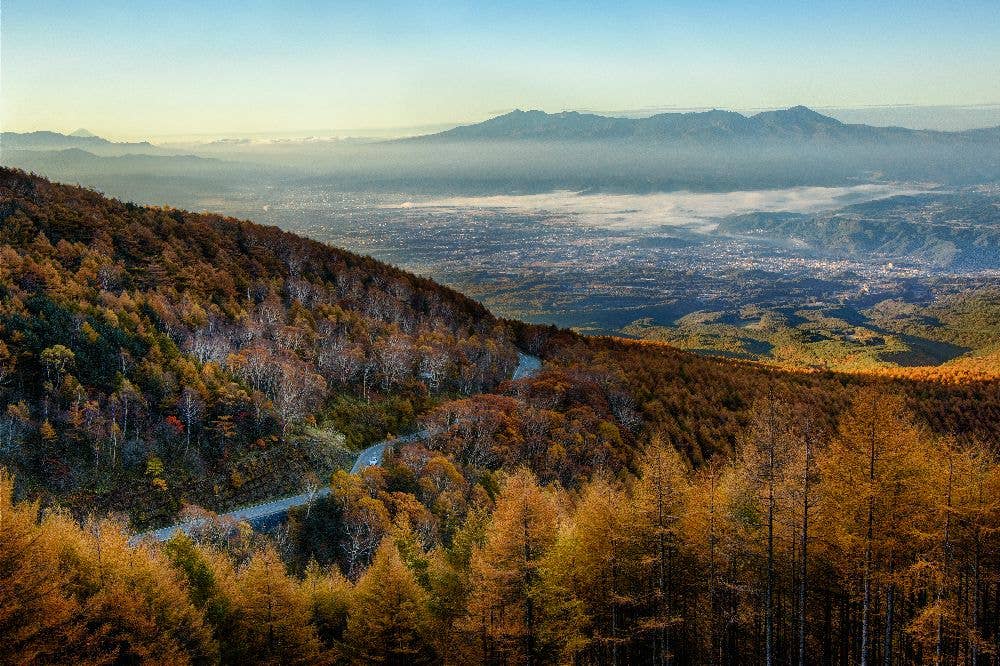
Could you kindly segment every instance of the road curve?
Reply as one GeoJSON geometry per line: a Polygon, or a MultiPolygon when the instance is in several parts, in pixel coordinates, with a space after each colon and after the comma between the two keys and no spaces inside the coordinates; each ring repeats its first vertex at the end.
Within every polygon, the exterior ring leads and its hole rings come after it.
{"type": "Polygon", "coordinates": [[[538,372],[541,368],[542,362],[539,357],[518,352],[518,364],[512,376],[512,380],[517,380],[532,376],[538,372]]]}
{"type": "Polygon", "coordinates": [[[425,430],[420,430],[413,433],[393,439],[384,440],[373,445],[363,450],[358,456],[351,470],[351,474],[356,474],[366,467],[380,464],[382,457],[387,446],[399,444],[405,444],[420,441],[428,437],[428,432],[425,430]]]}
{"type": "MultiPolygon", "coordinates": [[[[329,487],[325,486],[312,493],[303,493],[241,508],[221,515],[220,518],[230,519],[236,522],[247,522],[252,526],[257,528],[273,525],[282,519],[290,508],[307,504],[330,493],[329,487]]],[[[351,470],[351,474],[356,474],[366,467],[380,464],[386,447],[398,444],[410,443],[426,439],[428,435],[427,430],[420,430],[410,434],[378,442],[360,452],[351,470]]],[[[130,541],[132,545],[147,539],[159,542],[167,541],[175,532],[190,533],[200,525],[200,521],[192,521],[145,532],[134,536],[130,541]]],[[[513,381],[532,376],[540,370],[542,361],[538,357],[518,352],[518,364],[512,376],[513,381]]]]}

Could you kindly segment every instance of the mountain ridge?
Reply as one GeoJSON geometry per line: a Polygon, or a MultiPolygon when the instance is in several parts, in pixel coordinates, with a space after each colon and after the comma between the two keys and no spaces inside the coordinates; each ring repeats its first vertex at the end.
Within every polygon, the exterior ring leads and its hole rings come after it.
{"type": "Polygon", "coordinates": [[[21,444],[0,449],[0,462],[28,484],[58,496],[70,509],[89,505],[95,474],[114,474],[99,502],[103,508],[136,507],[136,522],[169,522],[183,497],[217,506],[271,497],[278,488],[296,488],[296,475],[312,469],[334,470],[346,450],[414,428],[414,411],[439,395],[468,394],[496,387],[509,378],[518,361],[511,332],[480,303],[449,288],[367,257],[245,220],[162,207],[146,207],[7,168],[0,168],[0,409],[23,403],[23,427],[11,432],[9,419],[0,423],[21,444]],[[185,470],[164,493],[140,481],[149,454],[185,470]],[[253,483],[228,484],[232,472],[257,468],[261,456],[282,460],[253,483]],[[91,428],[85,433],[75,415],[75,399],[91,401],[91,428]],[[61,355],[59,377],[38,381],[51,354],[61,355]],[[115,409],[124,394],[130,406],[128,426],[115,409]],[[267,377],[247,380],[246,358],[267,377]],[[59,437],[38,446],[38,427],[59,437]],[[198,475],[182,459],[184,454],[197,457],[198,475]],[[227,409],[225,433],[214,425],[222,414],[227,409]],[[179,413],[185,394],[193,411],[179,413]],[[64,477],[44,460],[58,460],[64,477]],[[175,447],[183,431],[185,452],[175,447]]]}
{"type": "Polygon", "coordinates": [[[119,156],[127,154],[142,154],[165,155],[172,153],[154,145],[148,141],[132,142],[114,142],[81,129],[69,134],[46,130],[42,130],[22,133],[5,131],[0,134],[0,145],[6,150],[56,151],[72,149],[84,150],[99,156],[119,156]]]}
{"type": "MultiPolygon", "coordinates": [[[[595,337],[495,317],[483,304],[455,290],[367,257],[250,221],[159,206],[146,207],[8,168],[0,168],[0,395],[7,444],[0,451],[0,461],[35,492],[81,515],[94,510],[129,510],[136,526],[169,523],[186,501],[222,509],[296,490],[308,470],[330,473],[364,445],[435,422],[435,409],[449,430],[452,409],[542,410],[559,457],[497,444],[489,458],[510,466],[528,459],[550,479],[588,474],[595,459],[621,468],[641,430],[662,431],[695,460],[730,450],[751,405],[773,381],[817,404],[842,405],[844,385],[868,379],[795,371],[701,356],[669,347],[595,337]],[[507,383],[521,350],[545,359],[546,369],[525,381],[533,388],[525,393],[507,383]],[[702,428],[690,429],[685,414],[712,413],[702,428]]],[[[998,399],[989,384],[983,394],[916,382],[904,390],[928,397],[919,404],[929,420],[963,432],[991,429],[998,399]],[[947,406],[970,395],[988,408],[946,411],[947,406]]],[[[527,442],[537,435],[533,420],[516,441],[527,442]]]]}
{"type": "Polygon", "coordinates": [[[515,110],[474,124],[464,125],[438,133],[403,139],[399,141],[526,140],[617,140],[623,139],[703,142],[735,140],[815,140],[864,142],[905,141],[931,142],[997,140],[1000,136],[1000,127],[952,132],[845,123],[798,104],[789,108],[761,112],[751,115],[719,109],[706,111],[661,113],[642,118],[628,118],[570,111],[548,113],[538,110],[515,110]]]}
{"type": "MultiPolygon", "coordinates": [[[[736,111],[714,108],[706,111],[664,112],[642,117],[626,117],[571,110],[550,113],[536,109],[525,110],[518,108],[482,121],[458,126],[435,133],[390,139],[380,143],[399,143],[478,140],[608,140],[623,139],[707,142],[726,140],[796,139],[801,140],[847,140],[871,142],[910,140],[947,142],[953,140],[976,142],[1000,140],[1000,125],[956,131],[915,129],[899,126],[876,126],[860,123],[846,123],[800,104],[783,109],[774,109],[746,115],[736,111]]],[[[0,133],[0,145],[9,150],[62,150],[77,148],[102,156],[116,156],[126,154],[176,154],[149,141],[129,142],[114,142],[82,128],[68,134],[47,130],[24,132],[7,131],[0,133]]]]}

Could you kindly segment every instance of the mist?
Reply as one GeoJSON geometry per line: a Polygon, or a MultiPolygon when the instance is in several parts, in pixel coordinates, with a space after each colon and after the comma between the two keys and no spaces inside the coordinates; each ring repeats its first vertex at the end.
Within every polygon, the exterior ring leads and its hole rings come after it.
{"type": "Polygon", "coordinates": [[[159,154],[100,156],[84,150],[3,150],[3,164],[20,167],[63,181],[95,187],[111,195],[146,203],[190,206],[207,197],[241,192],[247,189],[297,185],[326,187],[341,191],[378,191],[437,197],[541,194],[556,191],[614,194],[644,194],[674,192],[709,193],[819,187],[854,187],[871,182],[887,186],[909,182],[917,187],[956,186],[1000,181],[1000,131],[994,129],[960,134],[933,133],[891,140],[854,141],[810,140],[712,141],[566,140],[448,141],[425,139],[398,141],[326,140],[304,141],[238,141],[186,146],[187,154],[159,154]]]}
{"type": "Polygon", "coordinates": [[[503,209],[509,212],[536,216],[544,225],[577,224],[598,228],[634,231],[652,231],[667,227],[678,227],[707,233],[717,227],[719,218],[759,211],[778,212],[813,213],[902,194],[916,194],[921,190],[886,184],[866,184],[846,187],[798,187],[779,189],[726,192],[701,192],[683,191],[641,194],[583,193],[561,190],[543,194],[499,195],[476,197],[461,196],[433,199],[383,206],[392,209],[439,209],[465,215],[471,209],[503,209]]]}

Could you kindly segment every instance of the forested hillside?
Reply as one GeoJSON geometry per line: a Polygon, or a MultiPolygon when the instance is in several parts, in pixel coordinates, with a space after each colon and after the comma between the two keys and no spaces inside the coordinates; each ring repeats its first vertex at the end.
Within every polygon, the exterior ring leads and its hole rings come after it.
{"type": "Polygon", "coordinates": [[[802,372],[698,356],[660,344],[579,336],[566,331],[499,320],[464,296],[374,261],[249,222],[119,202],[6,169],[0,175],[0,427],[0,636],[0,663],[733,663],[987,663],[1000,653],[1000,465],[1000,383],[990,373],[913,370],[893,376],[802,372]],[[205,512],[319,483],[329,484],[330,494],[292,511],[287,524],[261,535],[205,512]],[[428,437],[395,447],[378,466],[349,475],[350,453],[373,441],[422,427],[428,437]],[[190,536],[129,545],[137,527],[171,522],[180,510],[198,521],[190,536]],[[518,349],[544,358],[543,371],[527,379],[508,381],[518,349]]]}
{"type": "Polygon", "coordinates": [[[1000,209],[996,190],[987,186],[950,193],[935,193],[895,197],[849,206],[838,210],[812,215],[789,213],[754,213],[724,218],[717,230],[723,234],[767,238],[782,244],[797,242],[820,254],[839,257],[906,260],[955,271],[988,269],[1000,264],[1000,209]]]}
{"type": "Polygon", "coordinates": [[[182,499],[217,506],[299,484],[305,471],[329,472],[342,464],[346,434],[348,448],[413,426],[414,414],[442,394],[480,392],[509,376],[517,357],[503,327],[479,304],[430,281],[411,276],[374,261],[266,227],[216,216],[142,207],[107,199],[92,191],[52,183],[7,169],[0,175],[0,396],[4,401],[2,457],[35,492],[54,493],[76,506],[131,511],[141,522],[146,515],[163,520],[179,508],[182,499]]]}
{"type": "Polygon", "coordinates": [[[0,645],[0,659],[11,662],[289,663],[694,663],[989,663],[997,653],[1000,583],[1000,467],[987,447],[933,436],[909,415],[901,401],[868,389],[858,394],[830,433],[812,416],[780,400],[758,402],[731,458],[694,468],[664,438],[653,438],[637,458],[634,475],[598,474],[574,490],[542,481],[526,467],[497,475],[470,476],[449,441],[405,448],[383,468],[369,468],[360,477],[336,472],[330,497],[298,512],[275,540],[222,523],[204,522],[193,538],[179,534],[165,544],[129,546],[120,523],[92,520],[81,527],[63,513],[49,511],[40,520],[37,504],[10,504],[10,479],[0,477],[0,567],[0,625],[8,639],[0,645]]]}

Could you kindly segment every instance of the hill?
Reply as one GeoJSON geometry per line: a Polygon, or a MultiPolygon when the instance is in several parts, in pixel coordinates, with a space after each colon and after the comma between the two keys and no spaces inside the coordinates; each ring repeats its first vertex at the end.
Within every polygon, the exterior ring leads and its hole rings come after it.
{"type": "Polygon", "coordinates": [[[975,270],[990,269],[1000,266],[1000,198],[996,192],[973,190],[958,192],[900,196],[854,205],[834,211],[812,215],[785,213],[755,213],[730,217],[721,221],[717,233],[767,239],[780,243],[797,242],[821,255],[886,261],[899,260],[953,270],[975,270]]]}
{"type": "Polygon", "coordinates": [[[100,507],[133,512],[139,522],[173,514],[185,500],[217,506],[271,493],[277,487],[300,484],[303,472],[334,469],[347,447],[411,427],[415,411],[439,394],[476,392],[496,385],[516,365],[516,353],[501,324],[476,302],[427,280],[412,276],[375,261],[251,223],[165,208],[146,208],[6,169],[0,171],[0,392],[5,405],[3,458],[33,493],[50,493],[84,510],[100,507]],[[149,482],[166,474],[172,484],[159,490],[149,482]]]}
{"type": "MultiPolygon", "coordinates": [[[[361,663],[609,662],[614,656],[636,663],[669,651],[685,664],[725,650],[760,661],[761,596],[770,591],[780,659],[794,662],[796,628],[803,627],[812,653],[855,662],[864,570],[881,596],[907,601],[869,611],[902,655],[931,654],[938,634],[957,646],[968,631],[994,642],[998,609],[987,601],[1000,579],[997,442],[1000,438],[1000,380],[974,370],[886,375],[793,371],[690,354],[665,345],[597,337],[499,319],[460,293],[363,257],[244,220],[131,204],[5,168],[0,177],[0,468],[0,499],[0,618],[0,662],[361,663]],[[254,533],[190,504],[220,508],[293,489],[316,495],[272,535],[254,533]],[[345,453],[386,435],[419,428],[427,433],[388,447],[381,464],[350,475],[345,453]],[[160,545],[132,541],[133,527],[172,522],[181,508],[193,529],[160,545]],[[545,358],[541,373],[507,382],[518,348],[545,358]],[[801,613],[778,612],[806,599],[801,613]]],[[[885,324],[920,331],[927,319],[884,305],[878,315],[885,324]]],[[[996,323],[995,311],[968,302],[968,314],[996,323]]]]}
{"type": "Polygon", "coordinates": [[[800,106],[748,116],[729,111],[660,114],[646,118],[619,118],[573,112],[516,111],[486,121],[433,134],[390,141],[229,141],[163,148],[143,143],[112,143],[98,137],[73,137],[52,132],[4,133],[0,160],[5,165],[34,171],[59,180],[77,182],[140,201],[194,207],[224,192],[238,199],[246,186],[283,187],[290,182],[331,184],[343,191],[417,192],[427,194],[541,193],[556,190],[646,193],[685,190],[722,192],[807,186],[848,186],[863,182],[930,182],[964,187],[1000,179],[1000,128],[991,128],[961,132],[940,132],[846,124],[800,106]],[[192,161],[188,152],[219,161],[192,161]],[[139,162],[135,155],[151,156],[139,162]]]}
{"type": "Polygon", "coordinates": [[[266,178],[270,182],[282,173],[278,168],[186,154],[174,154],[166,151],[142,152],[122,152],[121,144],[112,144],[120,147],[102,151],[93,146],[56,149],[16,149],[5,146],[0,155],[0,165],[40,174],[54,180],[77,183],[123,198],[158,204],[166,202],[193,208],[203,199],[260,183],[266,178]]]}
{"type": "Polygon", "coordinates": [[[518,110],[477,123],[414,139],[429,142],[528,140],[547,141],[628,141],[693,143],[746,142],[766,144],[812,142],[842,144],[933,144],[989,142],[1000,142],[1000,128],[960,132],[944,132],[844,123],[801,106],[780,110],[768,111],[749,116],[731,111],[714,110],[702,112],[664,113],[642,118],[611,117],[571,111],[551,114],[536,110],[526,111],[518,110]]]}
{"type": "Polygon", "coordinates": [[[131,154],[164,155],[170,153],[153,145],[147,141],[137,142],[113,142],[93,134],[85,130],[78,130],[68,135],[50,131],[37,131],[25,133],[7,132],[0,133],[0,143],[5,151],[12,150],[55,151],[74,149],[83,150],[100,156],[117,156],[131,154]]]}
{"type": "Polygon", "coordinates": [[[189,155],[130,153],[115,155],[99,155],[81,148],[66,148],[55,150],[37,150],[12,149],[4,151],[4,163],[28,170],[43,170],[49,174],[70,173],[86,177],[111,173],[123,173],[152,172],[168,177],[181,174],[216,173],[223,167],[220,160],[189,155]]]}
{"type": "MultiPolygon", "coordinates": [[[[535,454],[514,454],[503,439],[484,439],[493,461],[538,459],[538,472],[571,485],[591,472],[597,459],[618,468],[629,465],[633,444],[643,431],[671,432],[693,461],[732,451],[749,406],[773,383],[833,416],[844,399],[846,385],[863,380],[832,375],[787,373],[659,348],[612,343],[496,319],[479,304],[451,290],[369,259],[249,222],[164,208],[146,208],[6,169],[0,182],[0,289],[0,380],[5,412],[3,462],[17,471],[26,491],[62,501],[81,511],[99,508],[129,512],[138,524],[165,523],[187,501],[222,508],[301,486],[303,474],[334,470],[365,444],[412,428],[435,409],[481,392],[499,390],[516,362],[515,346],[545,355],[550,369],[525,382],[500,409],[519,442],[536,428],[519,410],[538,410],[548,443],[535,454]],[[551,445],[563,451],[559,464],[545,456],[551,445]]],[[[995,425],[995,383],[900,385],[929,422],[948,423],[956,432],[989,433],[995,425]],[[946,405],[979,399],[981,411],[947,415],[946,405]]]]}

